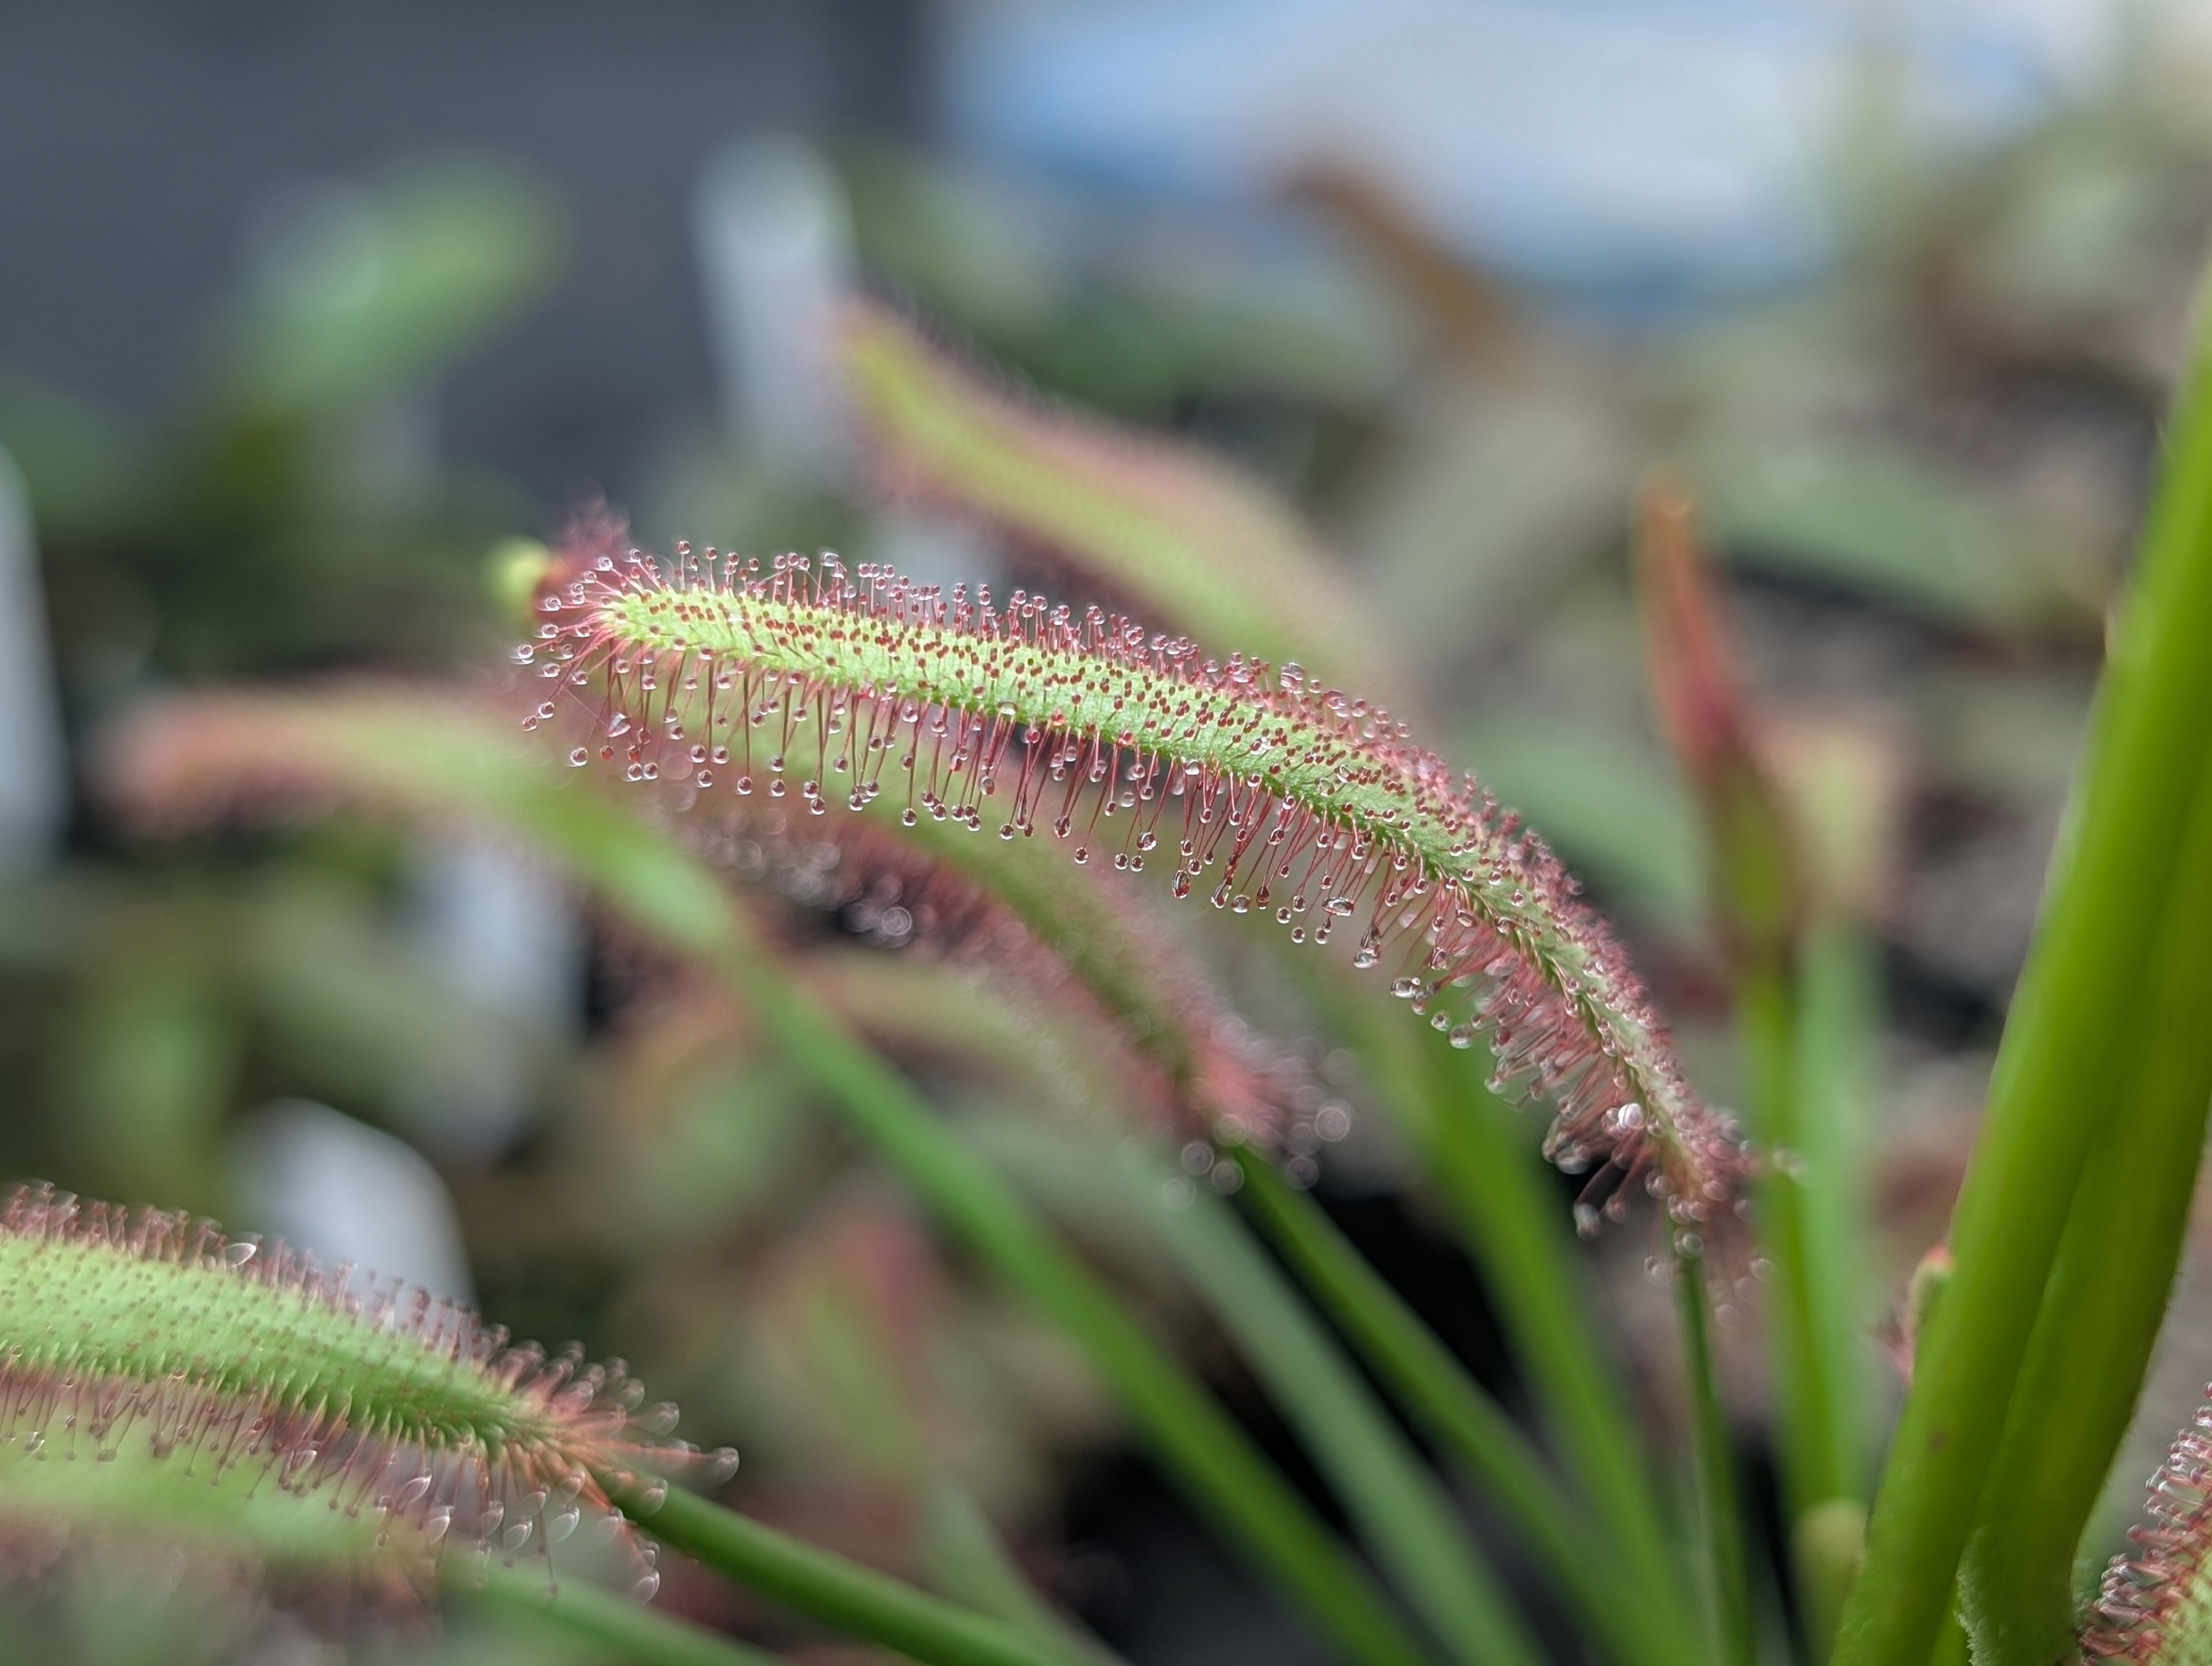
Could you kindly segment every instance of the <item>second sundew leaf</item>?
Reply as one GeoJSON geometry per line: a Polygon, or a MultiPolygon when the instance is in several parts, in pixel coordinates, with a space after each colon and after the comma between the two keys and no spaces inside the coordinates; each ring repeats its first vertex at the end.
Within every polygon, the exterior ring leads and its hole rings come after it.
{"type": "Polygon", "coordinates": [[[691,1466],[691,1452],[657,1439],[673,1415],[665,1408],[634,1420],[641,1392],[620,1370],[518,1347],[453,1303],[389,1285],[360,1294],[345,1270],[325,1271],[282,1247],[228,1240],[206,1220],[78,1202],[45,1188],[20,1188],[0,1204],[0,1423],[25,1457],[100,1462],[129,1451],[216,1482],[246,1469],[282,1493],[325,1496],[332,1506],[409,1526],[425,1547],[447,1537],[510,1553],[573,1530],[583,1509],[607,1510],[606,1477],[627,1484],[638,1469],[691,1466]]]}
{"type": "MultiPolygon", "coordinates": [[[[1093,1014],[1118,1034],[1115,1100],[1164,1112],[1188,1133],[1265,1139],[1280,1134],[1288,1083],[1225,1009],[1204,976],[1102,873],[1077,870],[1051,847],[973,839],[963,826],[925,817],[901,828],[894,806],[880,799],[861,817],[816,820],[794,806],[730,799],[726,821],[693,820],[702,854],[814,908],[864,909],[889,941],[884,915],[902,909],[908,929],[1080,1012],[1093,1014]],[[1133,1085],[1124,1066],[1146,1076],[1133,1085]]],[[[472,819],[463,800],[489,796],[573,810],[592,782],[545,771],[544,757],[513,731],[511,703],[462,687],[343,681],[324,685],[181,696],[147,709],[108,738],[98,770],[117,808],[139,824],[175,830],[244,811],[282,815],[368,800],[421,814],[472,819]]],[[[601,813],[626,816],[626,806],[599,805],[601,813]]]]}
{"type": "Polygon", "coordinates": [[[1016,591],[1007,607],[911,584],[884,569],[782,557],[770,569],[681,552],[672,566],[611,549],[570,563],[541,596],[538,637],[516,654],[556,684],[528,721],[554,722],[566,705],[592,725],[570,762],[610,761],[635,782],[666,778],[688,794],[788,797],[822,814],[832,795],[860,810],[890,790],[904,821],[929,818],[984,831],[988,802],[1000,840],[1052,836],[1070,845],[1075,860],[1141,871],[1149,857],[1173,869],[1176,897],[1205,886],[1217,908],[1273,915],[1295,941],[1326,942],[1340,922],[1358,921],[1357,966],[1395,965],[1393,988],[1458,1048],[1489,1037],[1501,1091],[1551,1100],[1558,1112],[1547,1151],[1571,1170],[1602,1164],[1591,1201],[1614,1201],[1638,1177],[1682,1220],[1705,1220],[1733,1199],[1744,1160],[1735,1131],[1697,1100],[1625,956],[1546,847],[1486,793],[1364,702],[1243,656],[1209,660],[1193,645],[1091,611],[1080,617],[1016,591]]]}
{"type": "Polygon", "coordinates": [[[2142,1666],[2206,1666],[2212,1662],[2212,1407],[2204,1407],[2179,1434],[2148,1487],[2148,1524],[2130,1529],[2135,1552],[2112,1559],[2081,1638],[2085,1660],[2140,1663],[2142,1666]]]}
{"type": "Polygon", "coordinates": [[[1085,577],[1184,623],[1276,659],[1328,654],[1320,670],[1375,690],[1397,691],[1405,683],[1352,588],[1332,573],[1328,557],[1297,517],[1263,489],[1203,457],[994,388],[927,345],[913,326],[882,308],[862,306],[848,312],[841,343],[850,388],[889,484],[896,489],[969,510],[1052,552],[1085,577]]]}

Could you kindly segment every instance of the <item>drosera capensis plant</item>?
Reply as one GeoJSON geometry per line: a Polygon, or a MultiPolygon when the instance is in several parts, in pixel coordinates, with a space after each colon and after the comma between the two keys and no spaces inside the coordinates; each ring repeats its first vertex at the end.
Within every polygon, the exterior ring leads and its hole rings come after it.
{"type": "Polygon", "coordinates": [[[769,567],[679,548],[670,567],[617,545],[571,552],[540,589],[538,632],[514,657],[560,686],[524,721],[584,728],[570,763],[611,763],[634,784],[661,781],[690,806],[721,781],[738,797],[798,798],[810,815],[828,814],[830,793],[861,811],[894,786],[902,824],[929,818],[983,832],[982,805],[1011,776],[997,836],[1006,842],[1050,832],[1074,857],[1137,872],[1167,836],[1176,897],[1206,877],[1216,908],[1272,914],[1293,941],[1326,942],[1337,920],[1357,921],[1356,969],[1393,964],[1392,989],[1462,1050],[1487,1038],[1496,1062],[1490,1091],[1553,1106],[1545,1153],[1571,1174],[1596,1169],[1576,1208],[1583,1231],[1626,1211],[1633,1181],[1662,1201],[1692,1368],[1713,1623],[1729,1659],[1747,1661],[1754,1645],[1735,1495],[1709,1356],[1707,1237],[1733,1225],[1748,1157],[1733,1127],[1697,1100],[1621,952],[1547,848],[1468,776],[1456,777],[1382,711],[1260,661],[1205,660],[1195,645],[1089,609],[1082,617],[1017,591],[1001,615],[987,593],[911,586],[887,569],[786,556],[769,567]]]}
{"type": "MultiPolygon", "coordinates": [[[[754,564],[687,550],[656,562],[603,527],[545,571],[518,666],[538,728],[591,771],[522,763],[434,719],[367,748],[419,800],[531,831],[618,917],[715,973],[817,1090],[954,1235],[1073,1335],[1188,1493],[1352,1659],[1486,1658],[1471,1628],[1441,1629],[1442,1561],[1416,1578],[1421,1509],[1332,1481],[1375,1577],[1063,1243],[1001,1170],[982,1120],[935,1101],[875,1055],[750,925],[744,901],[696,857],[726,815],[796,841],[838,822],[880,831],[990,891],[1030,858],[1278,917],[1287,938],[1344,938],[1370,987],[1391,986],[1461,1049],[1361,1005],[1359,1066],[1403,1114],[1504,1307],[1554,1452],[1528,1450],[1458,1382],[1409,1313],[1358,1322],[1365,1282],[1353,1253],[1252,1144],[1208,1152],[1205,1172],[1244,1183],[1267,1231],[1391,1392],[1512,1507],[1530,1545],[1569,1542],[1584,1522],[1607,1580],[1559,1578],[1608,1659],[1753,1662],[1778,1633],[1756,1624],[1758,1567],[1737,1516],[1700,1265],[1753,1167],[1733,1128],[1692,1097],[1620,953],[1539,842],[1382,714],[1305,677],[1032,599],[933,590],[824,557],[754,564]],[[1634,1421],[1609,1393],[1574,1281],[1529,1268],[1531,1240],[1480,1217],[1565,1206],[1487,1183],[1521,1156],[1482,1085],[1481,1042],[1498,1049],[1497,1089],[1556,1103],[1549,1152],[1570,1170],[1595,1168],[1579,1225],[1625,1208],[1632,1180],[1661,1195],[1684,1353],[1712,1625],[1697,1633],[1679,1524],[1638,1476],[1634,1421]]],[[[1984,1143],[1952,1226],[1956,1269],[1913,1335],[1913,1389],[1859,1560],[1855,1491],[1794,1484],[1820,1526],[1839,1657],[1856,1663],[1964,1659],[1966,1617],[1979,1661],[2039,1666],[2076,1651],[2064,1583],[2087,1499],[2124,1419],[2175,1257],[2203,1105],[2198,875],[2211,676],[2185,650],[2212,627],[2204,405],[2185,403],[2039,948],[2011,1021],[1984,1143]],[[2083,1350],[2081,1304],[2118,1281],[2132,1293],[2106,1343],[2083,1350]],[[2154,1151],[2159,1208],[2128,1208],[2145,1180],[2098,1152],[2154,1151]],[[2033,1622],[2016,1629],[1958,1602],[1961,1559],[1983,1601],[2033,1622]],[[2091,1137],[2112,1116],[2134,1116],[2126,1141],[2091,1137]],[[2010,1450],[2064,1457],[2032,1475],[2010,1450]]],[[[611,1501],[763,1591],[789,1578],[887,1626],[916,1620],[922,1658],[1008,1659],[946,1614],[823,1575],[809,1552],[673,1488],[653,1508],[614,1487],[611,1501]]],[[[2094,1626],[2091,1653],[2181,1660],[2200,1557],[2176,1508],[2094,1626]]],[[[1283,1274],[1239,1244],[1237,1276],[1272,1281],[1239,1316],[1255,1342],[1283,1274]]],[[[1036,938],[1133,1025],[1140,1006],[1102,994],[1114,982],[1046,930],[1036,938]]],[[[1752,1092],[1800,1091],[1811,1059],[1790,1024],[1791,1066],[1752,1092]]],[[[1850,1362],[1796,1348],[1832,1407],[1850,1362]]],[[[1173,629],[1212,636],[1158,589],[1142,602],[1173,629]]],[[[1027,924],[1071,905],[1042,890],[1013,911],[1027,924]]],[[[1111,498],[1110,472],[1072,453],[1064,465],[1111,498]]],[[[1773,1235],[1769,1186],[1747,1189],[1756,1231],[1773,1235]]],[[[1205,1232],[1239,1231],[1237,1213],[1209,1198],[1205,1232]]],[[[1817,1663],[1830,1626],[1817,1619],[1794,1642],[1817,1663]]],[[[1802,1428],[1850,1436],[1848,1418],[1806,1416],[1802,1428]]],[[[1772,1316],[1756,1275],[1730,1291],[1772,1316]]],[[[1856,1447],[1835,1440],[1836,1473],[1851,1481],[1856,1447]]],[[[2196,1470],[2166,1488],[2187,1504],[2196,1470]]]]}
{"type": "Polygon", "coordinates": [[[987,593],[913,585],[886,569],[786,556],[769,566],[680,549],[672,562],[589,545],[556,569],[538,600],[542,623],[515,657],[559,685],[525,721],[587,725],[571,763],[610,762],[636,783],[667,779],[680,792],[797,796],[810,813],[826,813],[831,794],[857,811],[890,787],[904,822],[927,816],[983,832],[987,800],[1000,840],[1050,836],[1070,845],[1073,860],[1140,872],[1150,857],[1172,867],[1176,897],[1205,887],[1215,907],[1273,915],[1295,941],[1327,942],[1340,921],[1356,921],[1355,965],[1393,969],[1392,989],[1460,1049],[1490,1041],[1499,1091],[1549,1100],[1557,1114],[1546,1151],[1570,1172],[1593,1169],[1583,1219],[1625,1209],[1627,1183],[1639,1179],[1685,1225],[1732,1211],[1746,1159],[1735,1130],[1698,1100],[1623,953],[1546,847],[1468,777],[1415,746],[1387,713],[1259,660],[1206,659],[1196,645],[1090,609],[1080,617],[1017,590],[1001,612],[987,593]]]}

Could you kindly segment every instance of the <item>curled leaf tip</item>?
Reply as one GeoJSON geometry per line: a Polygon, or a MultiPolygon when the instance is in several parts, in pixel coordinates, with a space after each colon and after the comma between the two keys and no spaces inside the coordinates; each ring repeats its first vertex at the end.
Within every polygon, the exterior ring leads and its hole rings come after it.
{"type": "Polygon", "coordinates": [[[1549,1099],[1558,1112],[1546,1149],[1564,1169],[1593,1172],[1583,1224],[1625,1210],[1627,1183],[1638,1179],[1684,1224],[1707,1220],[1733,1201],[1744,1162],[1735,1132],[1698,1102],[1625,956],[1547,848],[1475,782],[1415,745],[1389,714],[1284,666],[1206,656],[1195,644],[1092,609],[1079,613],[1018,589],[1000,606],[988,590],[917,585],[882,567],[787,556],[766,565],[682,546],[667,563],[626,548],[604,527],[572,547],[540,594],[535,635],[515,650],[526,682],[543,690],[525,726],[554,725],[569,739],[571,763],[609,765],[632,782],[662,781],[685,806],[714,794],[784,801],[811,816],[886,800],[908,825],[925,818],[1004,841],[1054,839],[1081,865],[1170,871],[1176,897],[1201,894],[1223,910],[1272,915],[1297,942],[1353,935],[1353,964],[1387,976],[1395,994],[1458,1048],[1488,1039],[1501,1094],[1549,1099]]]}
{"type": "Polygon", "coordinates": [[[534,1345],[516,1346],[450,1298],[319,1266],[281,1243],[227,1238],[213,1223],[183,1213],[86,1202],[41,1185],[14,1188],[0,1203],[0,1453],[16,1462],[63,1463],[150,1458],[250,1498],[259,1491],[325,1497],[331,1508],[403,1530],[406,1545],[432,1554],[450,1545],[507,1557],[563,1539],[587,1512],[614,1519],[606,1490],[679,1468],[726,1474],[734,1455],[705,1456],[672,1440],[673,1407],[640,1410],[643,1390],[618,1362],[588,1365],[575,1348],[550,1355],[534,1345]]]}

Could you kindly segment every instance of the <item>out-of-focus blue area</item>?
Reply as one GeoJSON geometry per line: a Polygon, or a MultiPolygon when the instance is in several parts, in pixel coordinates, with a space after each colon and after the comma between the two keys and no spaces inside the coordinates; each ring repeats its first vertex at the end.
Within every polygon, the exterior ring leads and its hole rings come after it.
{"type": "Polygon", "coordinates": [[[1527,283],[1617,299],[1736,295],[1802,278],[1835,248],[1836,179],[1854,145],[1982,145],[2019,131],[2097,70],[2112,48],[2112,12],[2086,0],[2005,8],[1954,3],[1880,11],[1723,0],[1540,4],[1523,0],[1170,0],[1040,5],[981,0],[957,10],[946,54],[945,117],[954,136],[977,153],[1137,197],[1250,204],[1316,162],[1355,167],[1389,183],[1443,240],[1491,269],[1527,283]]]}

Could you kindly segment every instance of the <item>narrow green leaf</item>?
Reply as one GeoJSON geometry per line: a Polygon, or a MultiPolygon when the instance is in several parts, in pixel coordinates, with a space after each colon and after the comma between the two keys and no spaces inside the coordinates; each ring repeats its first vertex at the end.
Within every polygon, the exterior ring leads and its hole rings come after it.
{"type": "Polygon", "coordinates": [[[1702,1248],[1685,1247],[1692,1234],[1677,1231],[1670,1268],[1685,1347],[1700,1508],[1705,1535],[1705,1558],[1718,1658],[1728,1666],[1756,1666],[1757,1645],[1749,1590],[1745,1535],[1723,1411],[1719,1400],[1710,1342],[1710,1315],[1702,1248]]]}
{"type": "Polygon", "coordinates": [[[1079,1175],[1091,1187],[1112,1174],[1125,1189],[1130,1207],[1142,1213],[1274,1403],[1283,1411],[1377,1560],[1457,1661],[1534,1663],[1541,1653],[1450,1500],[1334,1341],[1210,1185],[1194,1185],[1146,1148],[1118,1142],[1112,1151],[1087,1150],[1067,1160],[1065,1135],[1054,1133],[1052,1146],[1041,1140],[996,1140],[993,1148],[1034,1187],[1064,1186],[1079,1175]]]}
{"type": "Polygon", "coordinates": [[[1632,1593],[1614,1577],[1613,1556],[1522,1432],[1340,1231],[1315,1200],[1295,1189],[1265,1159],[1246,1147],[1234,1152],[1255,1215],[1334,1322],[1427,1432],[1486,1487],[1545,1565],[1553,1581],[1614,1660],[1624,1663],[1667,1662],[1666,1638],[1650,1627],[1632,1593]]]}
{"type": "Polygon", "coordinates": [[[1544,1424],[1588,1506],[1619,1553],[1613,1576],[1627,1590],[1671,1658],[1686,1663],[1704,1658],[1701,1633],[1651,1476],[1638,1450],[1635,1428],[1595,1332],[1595,1297],[1575,1261],[1558,1205],[1508,1109],[1486,1091],[1480,1068],[1464,1055],[1427,1049],[1369,1002],[1316,980],[1328,1009],[1352,1037],[1383,1104],[1414,1145],[1484,1275],[1544,1424]]]}

